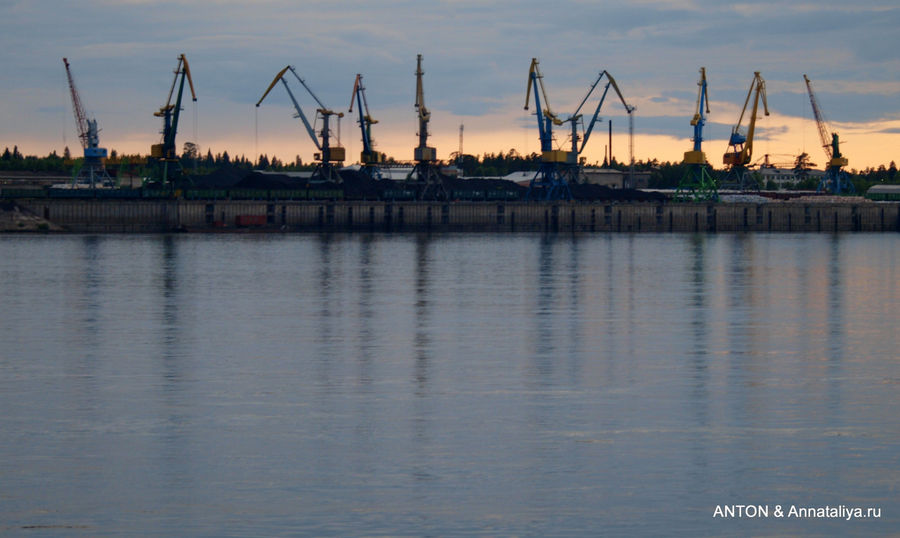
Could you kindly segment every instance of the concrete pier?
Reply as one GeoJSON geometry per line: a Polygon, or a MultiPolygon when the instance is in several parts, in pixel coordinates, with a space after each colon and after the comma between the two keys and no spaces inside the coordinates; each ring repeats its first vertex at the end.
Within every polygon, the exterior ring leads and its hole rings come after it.
{"type": "Polygon", "coordinates": [[[339,201],[335,202],[204,200],[20,199],[18,205],[69,231],[77,232],[262,231],[443,231],[515,232],[524,231],[557,232],[617,232],[636,233],[659,232],[900,232],[900,203],[719,203],[715,204],[679,203],[469,202],[395,202],[339,201]]]}

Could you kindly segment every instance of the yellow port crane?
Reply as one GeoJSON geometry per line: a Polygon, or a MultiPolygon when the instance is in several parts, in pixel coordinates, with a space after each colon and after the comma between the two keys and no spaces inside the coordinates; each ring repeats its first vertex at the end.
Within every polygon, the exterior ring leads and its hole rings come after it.
{"type": "Polygon", "coordinates": [[[758,118],[758,106],[761,98],[765,116],[769,115],[767,104],[765,81],[757,70],[751,83],[738,123],[733,127],[729,142],[729,148],[723,156],[723,162],[728,168],[722,186],[736,188],[743,190],[749,190],[755,187],[758,191],[758,185],[749,172],[748,167],[751,161],[756,122],[758,118]],[[752,96],[753,104],[748,123],[746,135],[741,132],[741,126],[752,96]]]}
{"type": "Polygon", "coordinates": [[[179,119],[182,108],[182,97],[185,80],[189,83],[192,101],[196,102],[197,98],[191,76],[191,72],[185,55],[181,54],[178,58],[178,62],[172,84],[168,93],[166,104],[157,111],[154,116],[163,118],[164,122],[161,143],[151,145],[151,158],[161,165],[160,178],[164,186],[168,181],[168,166],[171,162],[180,170],[179,165],[180,161],[176,153],[176,136],[179,119]],[[178,85],[177,93],[175,93],[175,86],[178,85]],[[175,102],[171,103],[174,94],[175,102]]]}
{"type": "Polygon", "coordinates": [[[423,82],[422,55],[418,53],[417,58],[415,107],[417,111],[419,144],[414,150],[415,166],[406,179],[416,183],[417,199],[447,199],[447,193],[440,175],[436,155],[436,148],[427,146],[428,126],[431,114],[425,105],[423,82]]]}
{"type": "Polygon", "coordinates": [[[354,84],[348,114],[353,112],[354,101],[356,102],[359,117],[358,121],[361,130],[363,149],[360,155],[360,162],[362,166],[362,171],[373,178],[378,179],[382,177],[379,166],[384,163],[385,154],[374,149],[374,141],[371,134],[371,126],[379,122],[370,116],[361,74],[357,74],[354,84]]]}

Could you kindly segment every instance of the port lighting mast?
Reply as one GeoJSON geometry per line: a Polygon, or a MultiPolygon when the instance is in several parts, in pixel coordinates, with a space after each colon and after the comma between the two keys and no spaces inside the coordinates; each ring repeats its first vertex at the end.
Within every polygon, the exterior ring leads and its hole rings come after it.
{"type": "Polygon", "coordinates": [[[762,101],[765,115],[769,115],[766,96],[765,82],[759,72],[755,72],[738,122],[733,128],[729,140],[729,150],[723,155],[723,162],[728,168],[722,186],[731,186],[743,190],[749,190],[755,186],[758,190],[758,185],[751,175],[748,169],[752,156],[753,140],[760,97],[762,101]],[[741,124],[746,113],[751,97],[753,95],[753,104],[745,136],[741,131],[741,124]]]}
{"type": "Polygon", "coordinates": [[[676,191],[676,198],[681,200],[690,199],[696,201],[714,201],[718,199],[718,193],[716,181],[709,172],[709,168],[705,153],[702,151],[703,129],[706,122],[706,116],[709,112],[708,89],[705,67],[701,67],[698,85],[698,94],[694,116],[690,122],[693,127],[693,150],[684,152],[683,164],[687,167],[685,173],[676,191]]]}
{"type": "Polygon", "coordinates": [[[428,125],[431,113],[425,105],[423,82],[422,55],[418,53],[417,57],[416,82],[416,92],[415,107],[417,111],[419,144],[414,150],[414,158],[415,164],[413,170],[407,177],[408,181],[415,181],[418,199],[447,199],[447,194],[440,175],[436,157],[436,148],[427,146],[428,132],[428,125]]]}
{"type": "Polygon", "coordinates": [[[178,63],[174,71],[175,75],[167,97],[166,104],[157,111],[154,116],[163,118],[162,141],[151,146],[151,158],[162,165],[161,180],[164,186],[168,181],[169,163],[173,163],[180,172],[180,160],[176,151],[176,137],[178,124],[182,107],[182,99],[185,81],[186,79],[191,90],[192,101],[196,102],[197,100],[189,66],[184,53],[178,57],[178,63]],[[179,88],[175,94],[176,84],[179,88]],[[173,93],[176,99],[172,102],[173,93]]]}
{"type": "Polygon", "coordinates": [[[839,137],[837,133],[829,132],[826,121],[816,98],[809,78],[804,74],[803,76],[807,89],[821,142],[829,163],[825,173],[817,188],[817,192],[825,191],[835,194],[854,193],[855,189],[843,167],[848,166],[848,159],[842,156],[839,146],[839,137]]]}
{"type": "Polygon", "coordinates": [[[339,145],[331,145],[330,118],[335,115],[339,119],[343,117],[343,113],[333,111],[325,107],[291,65],[288,65],[277,74],[255,106],[258,107],[276,84],[281,81],[291,100],[296,111],[296,116],[301,119],[310,137],[319,151],[314,156],[318,163],[311,178],[326,181],[340,182],[341,178],[335,163],[342,163],[345,159],[345,149],[339,145]],[[314,127],[309,122],[297,101],[284,76],[289,70],[317,104],[315,120],[321,117],[323,125],[322,130],[317,134],[322,138],[320,142],[314,127]]]}
{"type": "Polygon", "coordinates": [[[357,74],[350,102],[349,113],[353,112],[354,101],[356,102],[359,117],[358,121],[361,130],[363,149],[360,156],[360,162],[362,166],[362,171],[374,179],[381,179],[380,165],[384,163],[385,157],[384,153],[380,152],[374,150],[374,142],[371,135],[371,126],[378,122],[370,116],[365,93],[365,88],[362,83],[362,74],[357,74]]]}
{"type": "Polygon", "coordinates": [[[99,147],[99,130],[96,119],[88,119],[74,81],[67,58],[63,58],[70,91],[78,134],[84,153],[83,163],[77,172],[73,176],[72,187],[85,183],[89,184],[90,188],[94,188],[97,182],[106,183],[112,183],[111,179],[105,168],[103,161],[107,156],[107,149],[99,147]]]}

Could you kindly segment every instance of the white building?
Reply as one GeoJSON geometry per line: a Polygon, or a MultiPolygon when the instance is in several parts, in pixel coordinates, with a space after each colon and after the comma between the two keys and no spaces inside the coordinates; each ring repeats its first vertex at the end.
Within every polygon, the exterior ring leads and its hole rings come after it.
{"type": "MultiPolygon", "coordinates": [[[[771,180],[779,190],[783,190],[789,187],[795,186],[799,181],[799,179],[792,168],[782,168],[771,166],[762,166],[758,171],[761,178],[762,187],[765,188],[771,180]]],[[[825,175],[825,171],[815,170],[808,170],[807,174],[809,178],[813,178],[818,182],[825,175]]]]}

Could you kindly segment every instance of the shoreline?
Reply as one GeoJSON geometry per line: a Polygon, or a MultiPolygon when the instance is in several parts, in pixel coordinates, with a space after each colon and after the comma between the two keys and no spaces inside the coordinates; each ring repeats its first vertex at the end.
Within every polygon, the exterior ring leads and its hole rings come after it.
{"type": "Polygon", "coordinates": [[[732,232],[900,232],[900,203],[871,201],[762,203],[727,202],[709,203],[644,202],[634,203],[591,202],[461,202],[302,201],[57,199],[18,199],[5,202],[0,219],[0,232],[149,233],[172,232],[207,233],[283,233],[360,231],[383,232],[481,232],[498,233],[521,232],[613,232],[618,233],[673,232],[711,233],[732,232]]]}

